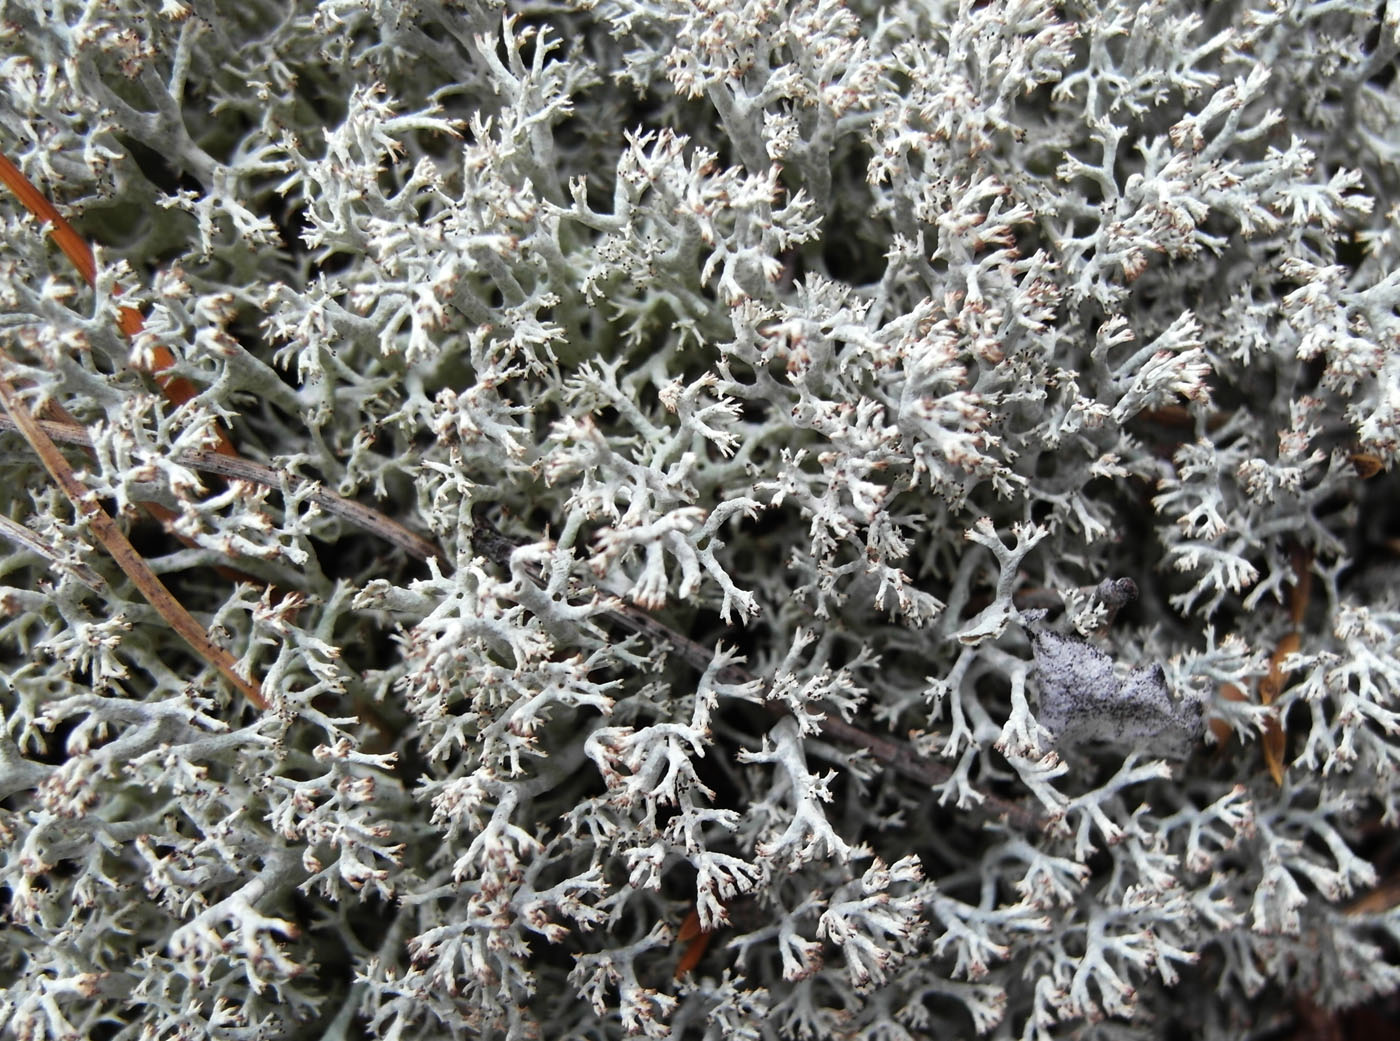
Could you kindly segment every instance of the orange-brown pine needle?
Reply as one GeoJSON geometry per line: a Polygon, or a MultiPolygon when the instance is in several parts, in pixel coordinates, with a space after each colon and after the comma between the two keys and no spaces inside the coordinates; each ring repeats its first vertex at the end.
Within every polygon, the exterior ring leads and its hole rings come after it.
{"type": "MultiPolygon", "coordinates": [[[[95,260],[90,247],[48,200],[6,156],[0,153],[0,179],[29,211],[42,222],[49,225],[52,238],[89,286],[95,286],[96,270],[95,260]]],[[[161,344],[153,348],[152,372],[168,400],[177,406],[191,400],[199,391],[188,379],[165,374],[176,363],[173,353],[161,344]]],[[[145,327],[139,310],[129,307],[120,307],[118,323],[128,339],[134,339],[145,327]]],[[[228,455],[237,455],[222,426],[217,426],[218,443],[215,450],[228,455]]]]}
{"type": "MultiPolygon", "coordinates": [[[[0,375],[0,402],[60,488],[84,517],[109,554],[151,605],[197,654],[217,670],[259,710],[266,710],[267,703],[258,685],[237,673],[234,660],[228,651],[214,644],[208,635],[178,602],[132,546],[122,531],[96,500],[96,496],[80,482],[64,457],[20,398],[6,375],[0,375]]],[[[0,363],[11,364],[8,356],[0,349],[0,363]]]]}

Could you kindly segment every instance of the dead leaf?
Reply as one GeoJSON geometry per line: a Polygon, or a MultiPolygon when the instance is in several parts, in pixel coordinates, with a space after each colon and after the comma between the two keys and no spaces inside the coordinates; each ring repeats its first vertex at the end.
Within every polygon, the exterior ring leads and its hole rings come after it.
{"type": "Polygon", "coordinates": [[[702,929],[697,909],[692,909],[684,921],[677,935],[676,942],[686,944],[674,972],[674,978],[679,980],[692,971],[699,963],[708,947],[712,933],[702,929]]]}

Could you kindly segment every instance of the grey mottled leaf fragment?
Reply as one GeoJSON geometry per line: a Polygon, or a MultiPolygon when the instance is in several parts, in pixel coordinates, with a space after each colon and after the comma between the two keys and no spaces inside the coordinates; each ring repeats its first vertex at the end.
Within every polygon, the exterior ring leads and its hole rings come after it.
{"type": "Polygon", "coordinates": [[[1184,759],[1203,734],[1203,703],[1197,696],[1177,697],[1168,689],[1161,665],[1132,670],[1123,680],[1115,672],[1113,658],[1086,642],[1040,628],[1032,633],[1035,668],[1040,687],[1040,721],[1062,746],[1073,746],[1088,741],[1101,741],[1125,747],[1141,747],[1158,756],[1184,759]]]}

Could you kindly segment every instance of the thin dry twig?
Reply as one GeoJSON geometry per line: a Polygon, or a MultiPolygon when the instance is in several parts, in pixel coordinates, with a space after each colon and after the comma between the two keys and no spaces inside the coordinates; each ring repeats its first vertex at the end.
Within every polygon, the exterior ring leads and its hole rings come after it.
{"type": "Polygon", "coordinates": [[[443,556],[442,550],[433,542],[371,507],[327,489],[318,482],[311,482],[285,471],[239,457],[232,457],[208,451],[180,453],[176,460],[197,470],[223,476],[227,478],[261,484],[281,490],[284,481],[293,484],[314,484],[307,498],[315,504],[400,548],[413,557],[422,560],[443,556]]]}
{"type": "MultiPolygon", "coordinates": [[[[198,471],[266,486],[276,490],[313,484],[308,497],[316,505],[397,546],[416,559],[425,560],[444,555],[435,543],[370,507],[329,490],[319,484],[277,468],[243,458],[210,451],[195,451],[175,454],[174,461],[198,471]]],[[[36,420],[40,428],[55,442],[91,449],[91,438],[83,427],[70,423],[42,420],[36,420]]],[[[19,429],[17,424],[0,415],[0,429],[19,429]]]]}
{"type": "MultiPolygon", "coordinates": [[[[132,546],[119,527],[100,505],[95,495],[80,482],[56,445],[22,401],[6,374],[0,374],[0,402],[55,481],[89,525],[113,559],[157,612],[191,647],[197,654],[216,669],[259,710],[266,710],[267,703],[258,685],[237,673],[234,660],[228,651],[214,644],[208,635],[178,602],[132,546]]],[[[0,348],[0,363],[12,364],[8,354],[0,348]]]]}
{"type": "Polygon", "coordinates": [[[0,516],[0,537],[47,560],[53,568],[70,574],[96,593],[105,592],[106,584],[102,576],[86,565],[62,559],[62,554],[42,540],[36,533],[7,517],[0,516]]]}

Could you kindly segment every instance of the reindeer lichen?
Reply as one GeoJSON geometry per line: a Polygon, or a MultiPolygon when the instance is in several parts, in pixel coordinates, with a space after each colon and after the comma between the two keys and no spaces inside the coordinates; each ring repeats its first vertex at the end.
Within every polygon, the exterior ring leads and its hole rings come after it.
{"type": "Polygon", "coordinates": [[[15,403],[0,437],[0,909],[0,1032],[16,1038],[1001,1038],[1286,1037],[1303,1017],[1383,999],[1400,988],[1394,870],[1400,819],[1400,572],[1394,545],[1400,439],[1400,10],[1393,1],[941,0],[398,0],[0,0],[0,150],[95,250],[88,271],[70,267],[33,197],[0,195],[0,342],[15,403]],[[99,507],[208,638],[193,650],[109,557],[93,531],[99,507]],[[32,414],[81,484],[72,497],[53,486],[14,414],[32,414]]]}

